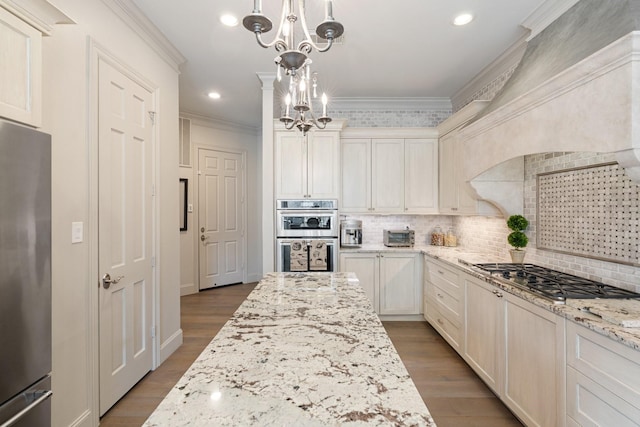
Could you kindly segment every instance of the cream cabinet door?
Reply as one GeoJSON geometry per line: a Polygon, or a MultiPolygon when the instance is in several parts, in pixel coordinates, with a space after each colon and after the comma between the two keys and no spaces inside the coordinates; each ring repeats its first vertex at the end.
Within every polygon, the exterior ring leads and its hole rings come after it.
{"type": "Polygon", "coordinates": [[[465,321],[464,334],[464,359],[489,387],[498,395],[502,395],[504,352],[504,297],[501,292],[497,292],[497,288],[489,285],[480,280],[466,274],[463,275],[465,284],[465,310],[464,317],[465,321]]]}
{"type": "Polygon", "coordinates": [[[342,168],[341,199],[340,210],[344,213],[364,213],[371,212],[371,139],[343,139],[341,143],[341,162],[342,168]]]}
{"type": "Polygon", "coordinates": [[[439,168],[439,196],[440,212],[444,214],[453,214],[458,213],[457,186],[457,177],[455,163],[455,144],[456,140],[454,131],[442,137],[439,142],[439,157],[440,161],[439,168]]]}
{"type": "Polygon", "coordinates": [[[380,256],[380,267],[379,314],[384,315],[409,315],[421,313],[422,292],[421,273],[422,268],[420,254],[410,253],[404,253],[382,252],[380,256]]]}
{"type": "Polygon", "coordinates": [[[527,426],[560,426],[564,424],[565,408],[563,403],[564,389],[564,320],[550,312],[512,295],[505,293],[505,366],[503,400],[507,405],[527,426]]]}
{"type": "Polygon", "coordinates": [[[275,182],[277,199],[300,199],[305,198],[328,199],[338,199],[340,190],[340,173],[339,166],[340,146],[339,131],[315,131],[303,136],[297,131],[276,132],[275,141],[275,182]]]}
{"type": "Polygon", "coordinates": [[[340,256],[340,272],[351,272],[355,273],[362,287],[369,298],[376,313],[379,311],[378,293],[379,283],[379,264],[380,254],[377,252],[369,252],[365,253],[342,253],[340,256]]]}
{"type": "Polygon", "coordinates": [[[0,66],[0,116],[9,119],[37,127],[41,124],[42,47],[42,33],[0,7],[0,51],[2,55],[2,66],[0,66]]]}
{"type": "Polygon", "coordinates": [[[440,212],[446,214],[476,214],[478,210],[477,205],[477,201],[472,195],[464,180],[461,166],[464,153],[462,149],[461,141],[457,138],[458,131],[454,130],[440,139],[439,146],[440,153],[439,190],[440,212]]]}
{"type": "Polygon", "coordinates": [[[396,213],[404,212],[404,139],[374,139],[372,142],[372,206],[373,212],[396,213]]]}
{"type": "Polygon", "coordinates": [[[335,131],[317,131],[308,133],[307,138],[307,196],[318,199],[335,199],[339,198],[340,188],[340,143],[339,132],[335,131]]]}
{"type": "Polygon", "coordinates": [[[298,132],[276,132],[275,145],[275,174],[276,198],[281,199],[299,199],[307,197],[307,146],[305,138],[298,132]]]}
{"type": "Polygon", "coordinates": [[[404,209],[406,213],[438,213],[438,141],[434,139],[406,139],[404,143],[404,171],[405,175],[404,182],[404,209]]]}

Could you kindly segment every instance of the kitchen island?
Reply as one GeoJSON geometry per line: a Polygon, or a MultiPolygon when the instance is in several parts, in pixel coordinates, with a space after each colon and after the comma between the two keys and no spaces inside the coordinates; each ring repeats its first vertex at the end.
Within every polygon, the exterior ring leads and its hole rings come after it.
{"type": "Polygon", "coordinates": [[[271,273],[264,278],[179,381],[146,422],[144,426],[232,426],[247,425],[310,426],[366,425],[435,426],[433,420],[364,292],[353,275],[348,273],[271,273]]]}

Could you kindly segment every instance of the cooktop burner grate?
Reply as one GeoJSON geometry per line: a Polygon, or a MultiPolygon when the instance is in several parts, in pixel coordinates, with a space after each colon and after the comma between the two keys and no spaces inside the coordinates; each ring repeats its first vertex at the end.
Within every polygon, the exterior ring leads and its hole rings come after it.
{"type": "Polygon", "coordinates": [[[497,275],[509,283],[528,290],[541,296],[557,301],[563,301],[567,299],[624,298],[640,298],[640,294],[570,274],[531,264],[491,263],[474,264],[474,266],[492,275],[497,275]]]}

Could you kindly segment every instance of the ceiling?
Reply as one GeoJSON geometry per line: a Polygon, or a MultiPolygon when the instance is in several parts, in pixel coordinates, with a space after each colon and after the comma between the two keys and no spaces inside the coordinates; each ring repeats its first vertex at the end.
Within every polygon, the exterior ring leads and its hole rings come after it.
{"type": "MultiPolygon", "coordinates": [[[[313,70],[318,72],[321,89],[337,101],[358,98],[442,98],[449,99],[481,71],[525,34],[525,30],[520,24],[545,1],[543,0],[395,0],[333,0],[333,17],[345,26],[344,43],[333,47],[326,53],[312,52],[313,70]],[[474,13],[475,20],[463,27],[455,27],[451,22],[454,16],[465,11],[474,13]]],[[[133,0],[134,4],[151,20],[187,60],[182,66],[179,82],[181,111],[243,126],[261,127],[261,84],[256,72],[275,73],[275,48],[263,49],[256,43],[254,35],[241,26],[225,27],[218,19],[224,13],[234,13],[240,20],[253,10],[253,0],[133,0]],[[220,92],[222,99],[212,100],[206,95],[212,91],[220,92]]],[[[313,29],[324,17],[324,0],[307,0],[307,21],[313,29]]],[[[273,21],[279,20],[281,1],[263,0],[263,13],[273,21]]],[[[268,42],[275,36],[273,31],[264,36],[268,42]]]]}

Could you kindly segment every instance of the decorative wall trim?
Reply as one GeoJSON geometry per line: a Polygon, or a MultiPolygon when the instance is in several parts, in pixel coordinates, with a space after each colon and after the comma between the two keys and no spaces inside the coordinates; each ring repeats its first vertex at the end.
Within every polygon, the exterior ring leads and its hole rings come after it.
{"type": "Polygon", "coordinates": [[[580,0],[547,0],[526,18],[521,24],[532,31],[527,38],[527,42],[532,39],[550,24],[577,3],[580,0]]]}
{"type": "Polygon", "coordinates": [[[53,30],[54,25],[59,24],[74,24],[75,22],[54,6],[45,0],[0,0],[0,7],[2,7],[38,30],[45,35],[50,36],[53,30]]]}
{"type": "Polygon", "coordinates": [[[189,119],[192,121],[192,125],[195,124],[206,127],[224,131],[237,132],[247,134],[258,135],[259,129],[255,127],[236,123],[212,117],[205,116],[186,110],[180,110],[179,117],[189,119]]]}
{"type": "Polygon", "coordinates": [[[640,230],[638,225],[640,216],[639,187],[625,174],[625,170],[614,162],[541,173],[537,175],[537,217],[536,247],[540,249],[623,264],[639,266],[638,260],[640,255],[640,230]]]}
{"type": "Polygon", "coordinates": [[[136,33],[164,60],[177,71],[179,71],[179,66],[187,60],[181,53],[164,35],[144,14],[131,0],[102,0],[114,13],[136,33]]]}
{"type": "Polygon", "coordinates": [[[519,63],[526,49],[528,34],[525,34],[502,54],[481,71],[469,82],[454,94],[451,98],[451,102],[454,110],[458,110],[474,99],[474,95],[478,93],[498,78],[504,73],[513,68],[519,63]]]}

